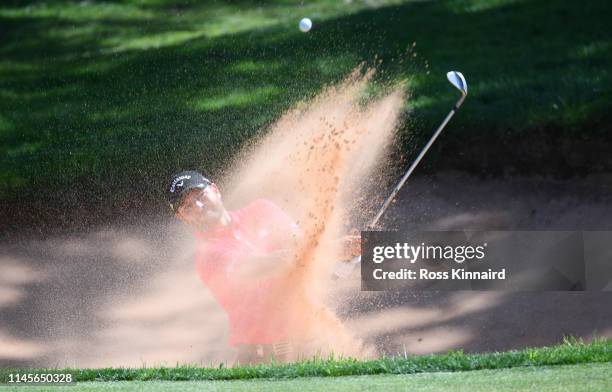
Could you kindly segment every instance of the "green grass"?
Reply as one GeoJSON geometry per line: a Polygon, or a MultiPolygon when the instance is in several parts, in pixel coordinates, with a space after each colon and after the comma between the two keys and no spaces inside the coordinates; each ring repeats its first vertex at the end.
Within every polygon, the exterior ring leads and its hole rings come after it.
{"type": "MultiPolygon", "coordinates": [[[[69,390],[84,391],[166,391],[170,390],[191,391],[313,391],[401,391],[422,392],[445,391],[488,392],[492,390],[503,392],[537,391],[542,392],[553,392],[606,391],[612,389],[612,363],[603,364],[587,364],[550,367],[534,367],[451,373],[427,373],[411,375],[390,375],[356,376],[333,378],[305,378],[286,380],[272,380],[268,379],[228,381],[197,381],[185,382],[155,381],[91,382],[79,383],[69,390]]],[[[49,390],[42,388],[30,387],[25,390],[49,390]]],[[[10,389],[19,390],[25,387],[15,387],[10,389]]]]}
{"type": "MultiPolygon", "coordinates": [[[[253,366],[227,368],[223,366],[207,368],[192,366],[179,366],[172,368],[117,368],[95,369],[62,369],[73,374],[76,381],[147,381],[156,380],[179,381],[208,380],[229,380],[263,378],[329,377],[384,374],[408,374],[434,372],[448,372],[511,368],[517,367],[562,365],[588,363],[612,362],[612,340],[595,340],[590,343],[567,339],[563,344],[557,346],[496,353],[472,354],[465,354],[461,352],[451,352],[444,355],[413,356],[384,358],[368,361],[361,361],[353,359],[317,359],[291,364],[264,364],[253,366]]],[[[12,369],[4,369],[0,374],[0,382],[5,381],[12,369]]]]}
{"type": "MultiPolygon", "coordinates": [[[[0,201],[7,206],[28,203],[23,215],[56,205],[61,212],[78,205],[88,210],[123,207],[161,206],[162,191],[169,174],[182,168],[200,168],[217,177],[239,147],[296,102],[317,93],[323,85],[337,81],[363,60],[373,64],[375,56],[382,60],[378,81],[408,79],[413,97],[405,109],[412,114],[401,132],[402,148],[411,152],[457,99],[443,76],[448,69],[463,70],[470,84],[470,97],[448,131],[449,161],[458,142],[487,144],[504,137],[514,144],[544,129],[557,141],[552,149],[549,139],[542,139],[542,151],[518,151],[530,159],[564,148],[571,150],[563,140],[603,138],[612,118],[611,31],[612,3],[602,0],[589,2],[494,0],[407,1],[393,0],[357,1],[243,1],[213,2],[150,0],[96,1],[30,1],[3,1],[0,11],[0,201]],[[303,14],[313,18],[316,27],[308,34],[300,33],[296,25],[303,14]]],[[[465,153],[460,161],[469,162],[486,158],[465,153]]]]}

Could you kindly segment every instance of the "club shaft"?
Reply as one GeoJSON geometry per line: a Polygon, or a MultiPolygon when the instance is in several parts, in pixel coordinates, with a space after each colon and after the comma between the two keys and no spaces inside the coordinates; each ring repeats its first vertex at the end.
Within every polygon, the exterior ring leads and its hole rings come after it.
{"type": "Polygon", "coordinates": [[[377,224],[379,220],[382,216],[397,194],[407,180],[418,165],[429,149],[454,115],[465,99],[465,95],[463,95],[457,102],[437,129],[433,135],[404,175],[395,187],[390,195],[385,201],[375,217],[367,227],[367,230],[373,229],[377,224]]]}

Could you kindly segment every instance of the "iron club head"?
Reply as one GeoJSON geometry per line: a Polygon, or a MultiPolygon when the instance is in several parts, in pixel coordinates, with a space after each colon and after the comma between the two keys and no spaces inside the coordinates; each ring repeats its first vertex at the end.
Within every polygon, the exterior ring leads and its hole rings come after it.
{"type": "Polygon", "coordinates": [[[447,77],[451,84],[460,91],[463,96],[467,95],[468,91],[468,88],[467,83],[464,77],[460,72],[456,71],[451,71],[447,73],[447,77]]]}

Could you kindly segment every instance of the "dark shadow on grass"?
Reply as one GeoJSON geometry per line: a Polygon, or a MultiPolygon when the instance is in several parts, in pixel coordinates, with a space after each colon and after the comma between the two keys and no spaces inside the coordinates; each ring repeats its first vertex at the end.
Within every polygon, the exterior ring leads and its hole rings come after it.
{"type": "MultiPolygon", "coordinates": [[[[278,26],[211,38],[200,37],[164,47],[114,52],[105,39],[124,36],[125,40],[157,33],[197,30],[197,17],[188,23],[162,13],[144,20],[124,18],[82,22],[54,17],[3,18],[4,38],[0,53],[10,64],[1,68],[2,113],[6,124],[0,135],[2,143],[2,198],[10,208],[2,208],[3,220],[39,220],[44,212],[30,212],[41,208],[69,214],[76,204],[85,210],[113,211],[122,206],[145,206],[151,211],[162,208],[161,193],[170,172],[187,167],[200,168],[217,177],[236,150],[294,103],[317,92],[323,84],[337,82],[362,60],[382,59],[379,80],[413,76],[413,116],[402,132],[400,151],[414,152],[455,99],[442,74],[453,67],[466,73],[471,85],[469,101],[425,163],[424,171],[448,166],[486,173],[538,171],[569,175],[577,170],[612,168],[607,148],[611,140],[603,131],[608,129],[609,95],[608,52],[596,49],[610,43],[609,29],[603,28],[612,9],[603,1],[580,5],[539,1],[514,3],[478,11],[465,11],[469,3],[420,2],[369,10],[323,22],[307,35],[278,26]],[[226,105],[213,110],[198,108],[197,101],[270,87],[277,87],[277,93],[248,99],[239,106],[226,105]],[[415,41],[417,58],[402,53],[415,41]],[[52,32],[66,33],[72,29],[83,32],[63,37],[52,32]],[[424,59],[428,61],[430,74],[425,74],[424,59]]],[[[200,9],[197,4],[185,3],[183,13],[200,9]]],[[[107,221],[113,213],[99,215],[99,221],[107,221]]],[[[78,224],[77,216],[68,219],[68,226],[78,224]]]]}

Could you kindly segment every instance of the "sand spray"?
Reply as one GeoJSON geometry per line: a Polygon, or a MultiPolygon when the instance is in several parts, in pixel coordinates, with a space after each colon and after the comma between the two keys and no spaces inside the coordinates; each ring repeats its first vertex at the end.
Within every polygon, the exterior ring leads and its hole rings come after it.
{"type": "Polygon", "coordinates": [[[386,163],[387,149],[392,143],[401,116],[405,95],[404,86],[394,86],[383,97],[364,99],[364,92],[375,72],[358,68],[336,86],[328,87],[311,101],[302,103],[282,116],[263,137],[253,142],[240,153],[221,184],[228,209],[237,208],[257,198],[267,198],[280,206],[299,224],[304,239],[291,250],[293,263],[278,299],[284,318],[299,337],[307,336],[310,343],[301,346],[293,355],[300,357],[329,354],[360,357],[372,355],[373,351],[364,347],[344,326],[323,300],[331,284],[331,268],[342,259],[342,248],[336,240],[348,234],[353,216],[368,214],[362,201],[364,190],[369,189],[386,163]]]}

